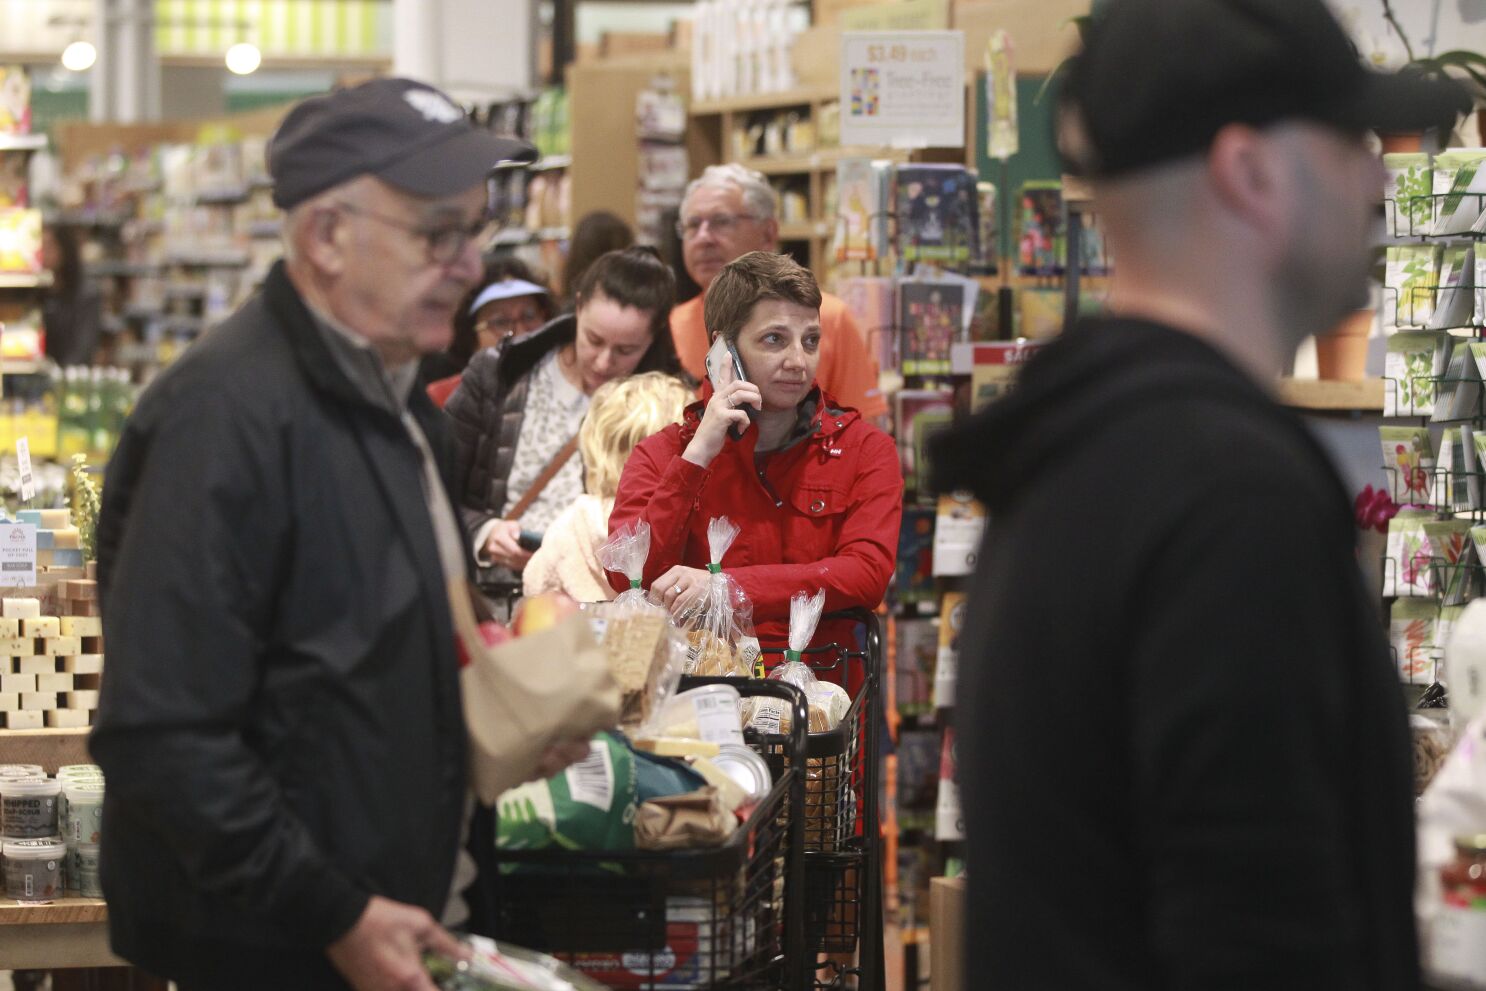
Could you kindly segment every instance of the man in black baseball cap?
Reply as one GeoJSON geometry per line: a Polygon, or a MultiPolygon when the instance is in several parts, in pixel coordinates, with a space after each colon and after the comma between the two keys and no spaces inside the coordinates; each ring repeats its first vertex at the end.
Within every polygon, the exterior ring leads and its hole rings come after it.
{"type": "MultiPolygon", "coordinates": [[[[475,128],[443,93],[411,80],[383,79],[306,101],[289,113],[268,152],[275,199],[286,211],[286,258],[271,269],[260,292],[162,374],[141,399],[110,463],[99,533],[99,571],[111,665],[90,747],[109,777],[102,872],[114,952],[185,990],[434,989],[421,964],[422,951],[463,952],[439,923],[458,920],[455,873],[466,800],[466,743],[449,595],[468,596],[468,548],[444,483],[452,471],[449,427],[418,383],[418,357],[448,344],[455,308],[481,274],[487,174],[502,161],[531,159],[533,150],[475,128]]],[[[544,774],[588,750],[555,745],[544,774]]]]}
{"type": "Polygon", "coordinates": [[[939,490],[971,489],[996,520],[981,556],[961,648],[959,764],[968,838],[967,973],[996,991],[1208,989],[1239,991],[1407,991],[1418,987],[1410,742],[1397,673],[1381,635],[1376,594],[1359,579],[1351,495],[1301,421],[1271,398],[1278,376],[1304,337],[1327,329],[1367,302],[1369,265],[1380,228],[1383,172],[1365,131],[1443,125],[1464,105],[1453,83],[1367,71],[1321,0],[1112,0],[1097,13],[1067,77],[1058,131],[1065,154],[1090,180],[1114,261],[1107,315],[1080,320],[1024,367],[1016,391],[937,439],[930,454],[939,490]]]}

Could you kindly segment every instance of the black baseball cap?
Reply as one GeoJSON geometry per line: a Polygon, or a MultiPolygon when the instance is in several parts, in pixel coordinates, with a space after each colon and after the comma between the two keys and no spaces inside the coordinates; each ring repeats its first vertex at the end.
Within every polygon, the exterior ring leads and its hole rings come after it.
{"type": "Polygon", "coordinates": [[[380,78],[304,100],[289,113],[267,146],[267,166],[274,183],[273,202],[284,210],[361,174],[371,174],[413,195],[432,198],[454,195],[481,182],[498,164],[528,163],[537,159],[537,150],[522,141],[500,137],[472,123],[454,101],[435,87],[406,78],[380,78]]]}
{"type": "Polygon", "coordinates": [[[1308,120],[1356,131],[1409,132],[1450,125],[1472,106],[1468,93],[1456,82],[1407,69],[1387,74],[1365,68],[1352,41],[1321,0],[1109,0],[1089,22],[1082,50],[1070,60],[1062,94],[1062,112],[1072,114],[1072,128],[1060,127],[1060,146],[1071,171],[1094,177],[1114,177],[1204,150],[1224,125],[1237,123],[1261,126],[1288,119],[1308,120]]]}

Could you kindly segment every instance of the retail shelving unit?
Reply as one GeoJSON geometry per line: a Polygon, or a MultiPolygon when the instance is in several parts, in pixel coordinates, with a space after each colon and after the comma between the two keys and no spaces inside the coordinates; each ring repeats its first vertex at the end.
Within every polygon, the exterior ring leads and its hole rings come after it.
{"type": "Polygon", "coordinates": [[[775,186],[796,193],[803,192],[806,205],[804,216],[794,216],[780,209],[780,245],[822,278],[830,267],[829,250],[835,227],[834,216],[828,211],[829,187],[841,159],[857,157],[898,162],[917,161],[963,162],[966,158],[965,149],[938,149],[921,151],[876,147],[841,147],[826,143],[834,139],[822,133],[822,124],[832,106],[839,103],[839,91],[833,87],[812,87],[695,103],[689,107],[693,176],[709,164],[738,163],[768,176],[775,186]],[[781,112],[798,113],[802,147],[784,148],[773,154],[752,154],[737,146],[736,136],[752,121],[781,112]]]}

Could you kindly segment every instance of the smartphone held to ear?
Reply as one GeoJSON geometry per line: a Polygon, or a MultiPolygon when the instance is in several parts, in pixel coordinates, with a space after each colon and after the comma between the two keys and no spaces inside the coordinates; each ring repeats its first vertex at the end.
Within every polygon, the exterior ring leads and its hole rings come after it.
{"type": "MultiPolygon", "coordinates": [[[[738,352],[724,337],[718,334],[707,355],[705,361],[708,377],[715,391],[720,391],[729,384],[736,381],[747,381],[738,352]]],[[[732,425],[729,429],[729,436],[736,440],[740,440],[747,429],[732,425]]],[[[751,423],[757,419],[758,412],[752,405],[745,405],[741,407],[748,417],[751,423]]]]}

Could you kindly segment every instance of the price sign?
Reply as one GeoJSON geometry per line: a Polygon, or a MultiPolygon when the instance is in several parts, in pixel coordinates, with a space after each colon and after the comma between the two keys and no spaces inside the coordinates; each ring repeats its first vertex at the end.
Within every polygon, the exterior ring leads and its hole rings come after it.
{"type": "Polygon", "coordinates": [[[963,32],[956,31],[863,32],[843,32],[841,67],[841,144],[901,147],[959,147],[965,144],[965,84],[963,32]]]}
{"type": "Polygon", "coordinates": [[[33,524],[13,523],[0,523],[0,585],[7,586],[31,587],[37,585],[36,570],[36,528],[33,524]]]}

